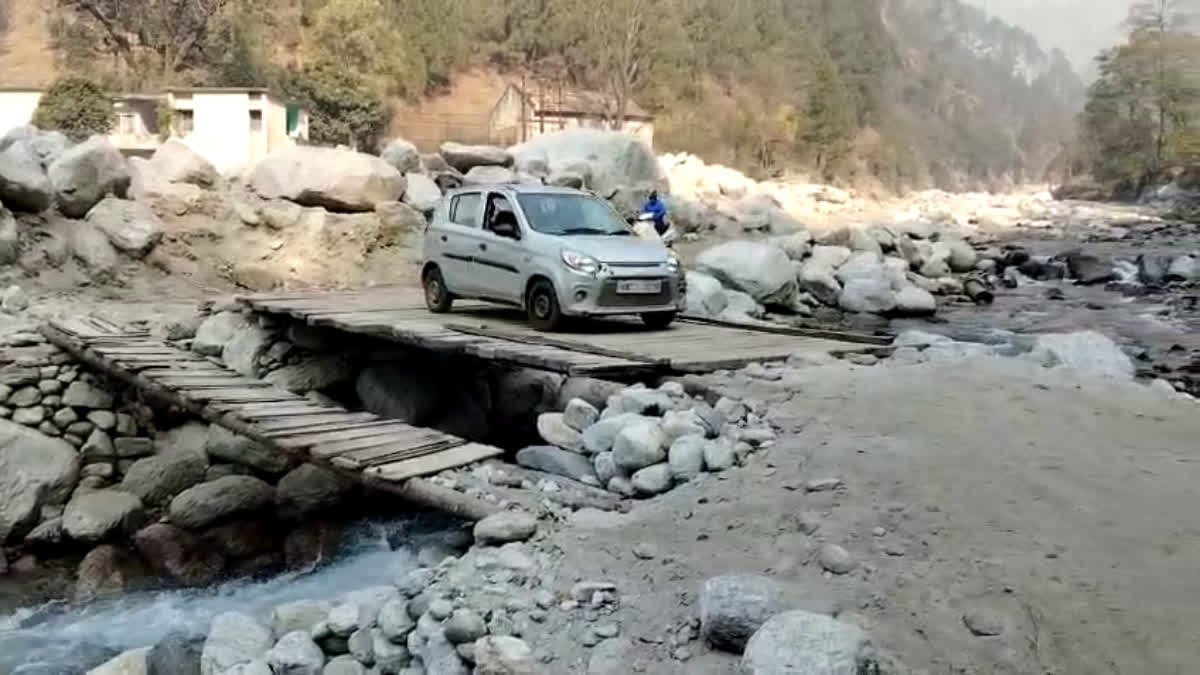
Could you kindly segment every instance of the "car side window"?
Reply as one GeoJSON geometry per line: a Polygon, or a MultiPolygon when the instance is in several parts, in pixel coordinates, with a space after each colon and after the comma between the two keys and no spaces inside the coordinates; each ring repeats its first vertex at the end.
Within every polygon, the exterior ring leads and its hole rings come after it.
{"type": "Polygon", "coordinates": [[[480,227],[480,215],[481,193],[470,193],[457,196],[452,200],[450,208],[450,222],[474,229],[480,227]]]}
{"type": "Polygon", "coordinates": [[[488,202],[485,217],[485,229],[491,230],[494,223],[501,218],[508,220],[515,224],[516,220],[514,211],[511,202],[503,195],[495,193],[491,193],[488,197],[488,202]]]}

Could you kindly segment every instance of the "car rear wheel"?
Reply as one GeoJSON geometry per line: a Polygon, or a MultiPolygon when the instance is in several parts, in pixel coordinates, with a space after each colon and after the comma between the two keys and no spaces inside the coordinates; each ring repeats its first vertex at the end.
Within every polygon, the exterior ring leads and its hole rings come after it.
{"type": "Polygon", "coordinates": [[[526,301],[526,309],[529,322],[537,331],[551,331],[561,325],[563,317],[556,293],[551,282],[544,280],[539,280],[530,287],[526,301]]]}
{"type": "Polygon", "coordinates": [[[446,313],[450,311],[455,297],[447,289],[441,271],[435,267],[428,270],[423,277],[423,284],[425,300],[429,311],[436,313],[446,313]]]}
{"type": "Polygon", "coordinates": [[[653,313],[645,313],[641,314],[641,318],[645,325],[652,329],[659,330],[667,328],[676,318],[676,312],[657,312],[653,313]]]}

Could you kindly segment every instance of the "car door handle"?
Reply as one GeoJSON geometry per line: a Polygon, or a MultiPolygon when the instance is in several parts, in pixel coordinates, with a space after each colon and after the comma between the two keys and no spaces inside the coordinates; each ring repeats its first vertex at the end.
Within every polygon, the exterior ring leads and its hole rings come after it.
{"type": "Polygon", "coordinates": [[[448,240],[447,236],[443,235],[442,237],[441,235],[441,241],[443,242],[447,242],[448,240]]]}
{"type": "Polygon", "coordinates": [[[479,246],[480,250],[487,250],[487,244],[485,243],[480,243],[479,246]]]}

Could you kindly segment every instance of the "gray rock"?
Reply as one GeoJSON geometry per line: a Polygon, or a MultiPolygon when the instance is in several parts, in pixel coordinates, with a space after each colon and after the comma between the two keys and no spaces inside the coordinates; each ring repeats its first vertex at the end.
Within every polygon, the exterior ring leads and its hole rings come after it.
{"type": "Polygon", "coordinates": [[[274,491],[271,486],[260,480],[249,476],[228,476],[214,481],[202,483],[183,491],[171,501],[168,513],[171,522],[184,528],[199,529],[235,515],[248,514],[260,511],[274,502],[274,491]]]}
{"type": "Polygon", "coordinates": [[[88,671],[86,675],[147,675],[148,669],[147,659],[150,649],[147,647],[130,650],[122,653],[108,661],[88,671]]]}
{"type": "MultiPolygon", "coordinates": [[[[116,455],[120,458],[125,459],[131,459],[148,456],[153,453],[154,449],[153,441],[148,438],[140,437],[117,437],[113,442],[116,455]]],[[[113,426],[115,427],[115,416],[113,426]]]]}
{"type": "Polygon", "coordinates": [[[704,452],[707,442],[702,434],[681,437],[672,444],[668,452],[668,461],[671,477],[676,483],[683,483],[693,480],[699,476],[704,467],[704,452]]]}
{"type": "Polygon", "coordinates": [[[40,162],[29,143],[16,141],[0,152],[0,201],[18,211],[39,213],[49,208],[53,197],[52,188],[40,162]]]}
{"type": "Polygon", "coordinates": [[[592,425],[596,423],[599,417],[599,412],[595,406],[582,399],[577,398],[569,401],[566,406],[563,413],[563,421],[571,428],[577,431],[582,432],[592,425]]]}
{"type": "Polygon", "coordinates": [[[332,659],[325,665],[322,675],[368,675],[368,671],[366,667],[359,662],[354,656],[348,655],[342,655],[332,659]]]}
{"type": "Polygon", "coordinates": [[[373,665],[375,660],[374,653],[374,631],[378,629],[360,628],[350,635],[347,641],[347,647],[351,656],[361,663],[368,665],[373,665]]]}
{"type": "Polygon", "coordinates": [[[55,517],[43,521],[25,536],[23,541],[26,545],[35,546],[53,547],[62,543],[65,537],[61,517],[55,517]]]}
{"type": "Polygon", "coordinates": [[[1003,615],[989,608],[978,607],[967,610],[963,616],[963,623],[973,635],[984,637],[1002,635],[1005,630],[1005,621],[1003,615]]]}
{"type": "Polygon", "coordinates": [[[860,675],[864,673],[879,672],[867,634],[859,628],[822,615],[797,610],[775,615],[763,624],[748,642],[738,668],[739,675],[784,675],[800,673],[815,675],[860,675]]]}
{"type": "MultiPolygon", "coordinates": [[[[386,639],[380,631],[374,629],[372,633],[374,640],[373,649],[376,669],[382,675],[406,675],[406,667],[410,663],[411,657],[409,650],[403,645],[396,644],[386,639]]],[[[430,671],[415,671],[426,674],[430,671]]]]}
{"type": "Polygon", "coordinates": [[[363,369],[356,381],[356,392],[365,409],[378,415],[417,425],[426,424],[441,413],[442,404],[446,397],[446,378],[441,369],[433,366],[403,366],[395,364],[376,364],[363,369]]]}
{"type": "Polygon", "coordinates": [[[1172,259],[1167,269],[1164,278],[1169,281],[1190,281],[1200,279],[1200,261],[1195,256],[1187,255],[1183,255],[1172,259]]]}
{"type": "Polygon", "coordinates": [[[584,431],[582,435],[584,450],[587,454],[594,454],[611,452],[618,434],[621,430],[638,422],[654,423],[652,418],[633,413],[622,413],[601,419],[584,431]]]}
{"type": "Polygon", "coordinates": [[[47,174],[54,191],[59,210],[68,217],[82,218],[102,199],[109,194],[124,198],[130,186],[131,176],[124,157],[104,136],[93,136],[88,140],[65,151],[48,167],[47,174]]]}
{"type": "Polygon", "coordinates": [[[6,313],[15,314],[22,312],[29,307],[29,300],[28,296],[20,286],[12,285],[5,289],[0,297],[0,306],[6,313]]]}
{"type": "MultiPolygon", "coordinates": [[[[537,161],[544,163],[551,173],[568,172],[583,175],[588,186],[601,196],[608,197],[627,186],[642,186],[646,189],[658,188],[665,193],[669,185],[653,151],[637,138],[629,134],[615,131],[584,129],[574,129],[538,135],[510,149],[519,166],[528,166],[537,161]]],[[[640,207],[643,202],[638,202],[634,208],[640,207]]]]}
{"type": "Polygon", "coordinates": [[[591,652],[588,659],[586,675],[626,675],[634,671],[634,660],[635,648],[633,643],[628,638],[618,637],[601,641],[591,652]]]}
{"type": "Polygon", "coordinates": [[[434,580],[434,570],[422,567],[407,572],[400,576],[396,584],[401,593],[404,597],[411,598],[417,596],[427,588],[434,580]]]}
{"type": "Polygon", "coordinates": [[[455,610],[443,627],[446,638],[453,644],[472,643],[487,634],[487,628],[482,618],[473,611],[466,609],[455,610]]]}
{"type": "Polygon", "coordinates": [[[686,299],[688,313],[703,316],[718,316],[728,307],[728,300],[720,281],[710,275],[688,270],[686,274],[686,299]]]}
{"type": "Polygon", "coordinates": [[[382,606],[377,617],[378,626],[384,637],[396,643],[404,643],[409,633],[415,628],[416,624],[407,611],[407,602],[399,597],[389,601],[382,606]]]}
{"type": "Polygon", "coordinates": [[[471,672],[463,662],[456,649],[445,637],[443,633],[439,630],[428,636],[417,655],[420,656],[427,673],[436,673],[448,675],[467,675],[471,672]]]}
{"type": "Polygon", "coordinates": [[[94,429],[88,437],[80,451],[80,455],[83,461],[87,462],[112,461],[116,460],[116,450],[109,435],[100,429],[94,429]]]}
{"type": "Polygon", "coordinates": [[[565,477],[590,485],[600,485],[592,461],[582,455],[564,450],[553,446],[532,446],[517,452],[516,461],[519,466],[565,477]]]}
{"type": "Polygon", "coordinates": [[[9,421],[0,420],[0,543],[19,540],[35,526],[43,506],[65,504],[79,477],[79,459],[74,449],[65,441],[48,437],[9,421]]]}
{"type": "Polygon", "coordinates": [[[1129,380],[1136,371],[1132,361],[1111,339],[1093,330],[1073,333],[1040,335],[1030,353],[1025,357],[1047,367],[1061,367],[1086,376],[1129,380]]]}
{"type": "Polygon", "coordinates": [[[584,448],[583,436],[580,432],[567,424],[562,413],[542,413],[537,420],[537,429],[542,439],[551,445],[575,452],[582,452],[584,448]]]}
{"type": "Polygon", "coordinates": [[[662,426],[665,443],[669,446],[679,439],[688,436],[698,436],[702,438],[708,434],[707,423],[693,410],[669,412],[663,417],[662,426]]]}
{"type": "Polygon", "coordinates": [[[215,167],[205,158],[181,140],[172,138],[161,144],[149,160],[149,165],[159,179],[172,183],[187,183],[207,188],[215,186],[219,179],[219,175],[215,167]]]}
{"type": "Polygon", "coordinates": [[[93,226],[85,222],[71,223],[67,237],[69,249],[74,257],[95,281],[106,282],[112,280],[120,261],[116,250],[105,235],[93,226]]]}
{"type": "Polygon", "coordinates": [[[894,293],[895,304],[894,311],[898,314],[906,316],[923,316],[935,313],[937,309],[937,302],[933,294],[913,284],[907,284],[894,293]]]}
{"type": "MultiPolygon", "coordinates": [[[[432,600],[427,611],[430,617],[435,621],[445,621],[451,616],[454,610],[454,605],[450,600],[443,598],[437,598],[432,600]]],[[[417,627],[420,628],[419,622],[417,627]]]]}
{"type": "Polygon", "coordinates": [[[271,648],[273,643],[270,631],[245,614],[234,612],[227,612],[217,616],[213,621],[201,653],[201,675],[219,675],[239,664],[248,663],[260,657],[271,648]]]}
{"type": "Polygon", "coordinates": [[[786,254],[780,249],[770,245],[745,241],[731,241],[711,248],[701,253],[697,259],[698,269],[719,280],[726,286],[746,293],[762,304],[790,306],[798,289],[795,272],[786,254]]]}
{"type": "Polygon", "coordinates": [[[735,453],[733,445],[726,439],[715,439],[706,442],[703,449],[704,463],[707,470],[711,472],[719,472],[727,470],[733,467],[735,462],[735,453]]]}
{"type": "Polygon", "coordinates": [[[350,364],[343,356],[334,354],[306,358],[297,363],[293,363],[274,370],[264,377],[266,381],[284,389],[298,393],[327,389],[349,382],[354,376],[350,364]]]}
{"type": "Polygon", "coordinates": [[[255,659],[255,660],[239,664],[227,670],[223,675],[274,675],[271,668],[265,659],[255,659]]]}
{"type": "Polygon", "coordinates": [[[662,463],[639,470],[632,475],[631,482],[638,494],[645,496],[652,496],[664,493],[672,487],[672,474],[670,466],[666,463],[662,463]]]}
{"type": "Polygon", "coordinates": [[[475,145],[467,145],[451,142],[445,142],[439,149],[441,156],[448,165],[461,172],[467,172],[476,167],[489,166],[509,167],[513,165],[514,161],[513,155],[501,148],[491,146],[475,145]]]}
{"type": "Polygon", "coordinates": [[[184,450],[164,453],[138,460],[127,470],[121,484],[122,489],[137,496],[145,505],[158,506],[166,504],[179,493],[205,480],[208,460],[204,454],[184,450]]]}
{"type": "Polygon", "coordinates": [[[103,431],[110,432],[114,430],[116,425],[116,418],[115,414],[108,410],[94,410],[87,413],[87,419],[97,428],[103,431]]]}
{"type": "Polygon", "coordinates": [[[362,153],[339,149],[309,146],[288,146],[273,152],[255,166],[248,177],[247,184],[264,199],[286,199],[305,206],[323,207],[333,211],[371,211],[378,203],[398,200],[405,191],[404,176],[383,159],[362,153]]]}
{"type": "Polygon", "coordinates": [[[245,376],[257,376],[259,372],[259,361],[273,342],[273,336],[271,332],[247,320],[235,326],[231,337],[224,345],[221,354],[222,361],[231,369],[245,376]]]}
{"type": "Polygon", "coordinates": [[[619,474],[619,470],[617,466],[612,452],[605,452],[593,456],[593,466],[596,476],[601,486],[607,486],[610,480],[619,474]]]}
{"type": "Polygon", "coordinates": [[[277,475],[287,470],[292,462],[289,458],[272,449],[217,425],[212,425],[209,429],[205,450],[211,458],[243,465],[270,475],[277,475]]]}
{"type": "Polygon", "coordinates": [[[76,380],[68,386],[62,398],[63,405],[78,408],[101,409],[108,409],[112,407],[114,402],[112,394],[82,380],[76,380]]]}
{"type": "Polygon", "coordinates": [[[170,633],[155,644],[146,656],[147,668],[146,675],[199,675],[203,640],[199,640],[183,633],[170,633]]]}
{"type": "Polygon", "coordinates": [[[390,141],[384,148],[380,155],[382,159],[402,174],[420,171],[422,167],[421,159],[418,149],[410,142],[402,138],[397,138],[390,141]]]}
{"type": "Polygon", "coordinates": [[[607,485],[608,492],[609,491],[625,497],[632,497],[636,495],[636,491],[630,479],[621,475],[617,475],[610,479],[607,485]]]}
{"type": "Polygon", "coordinates": [[[521,182],[516,172],[508,168],[497,166],[478,166],[467,171],[463,177],[463,184],[468,186],[475,185],[498,185],[521,182]]]}
{"type": "Polygon", "coordinates": [[[849,312],[882,314],[893,310],[896,306],[896,300],[891,283],[881,268],[880,274],[849,277],[845,283],[838,299],[839,306],[844,310],[849,312]]]}
{"type": "Polygon", "coordinates": [[[320,675],[325,665],[325,655],[306,631],[294,631],[283,636],[266,655],[267,663],[275,675],[320,675]]]}
{"type": "Polygon", "coordinates": [[[623,427],[616,435],[613,445],[614,460],[621,471],[632,472],[663,462],[666,458],[665,438],[660,424],[653,420],[635,420],[623,427]]]}
{"type": "Polygon", "coordinates": [[[277,640],[290,632],[303,631],[311,634],[314,627],[325,620],[332,608],[331,604],[327,601],[307,600],[300,600],[282,604],[274,608],[271,616],[272,634],[277,640]]]}
{"type": "Polygon", "coordinates": [[[568,402],[576,398],[584,400],[598,409],[603,408],[610,396],[618,393],[624,389],[624,385],[610,381],[587,377],[570,377],[562,381],[556,408],[565,408],[568,402]]]}
{"type": "Polygon", "coordinates": [[[436,182],[424,174],[411,172],[405,174],[407,186],[404,196],[404,202],[421,213],[428,213],[433,211],[442,200],[442,193],[436,182]]]}
{"type": "Polygon", "coordinates": [[[63,517],[63,527],[67,535],[76,541],[90,543],[98,542],[115,533],[131,534],[144,522],[145,514],[142,503],[137,496],[120,490],[107,489],[76,495],[67,505],[63,517]]]}
{"type": "Polygon", "coordinates": [[[109,197],[100,201],[87,214],[86,221],[105,234],[116,249],[137,258],[142,258],[160,242],[163,235],[163,224],[148,205],[143,203],[109,197]]]}
{"type": "Polygon", "coordinates": [[[734,653],[741,653],[751,637],[770,617],[793,607],[788,594],[779,584],[764,576],[744,574],[731,574],[712,578],[706,581],[700,596],[701,635],[713,646],[734,653]]]}
{"type": "Polygon", "coordinates": [[[39,404],[43,396],[42,392],[36,387],[32,386],[28,386],[15,390],[8,398],[7,404],[14,408],[30,407],[39,404]]]}
{"type": "Polygon", "coordinates": [[[858,562],[850,553],[840,546],[833,544],[826,544],[819,550],[817,558],[819,565],[825,570],[838,575],[847,574],[858,567],[858,562]]]}
{"type": "Polygon", "coordinates": [[[531,537],[537,531],[537,518],[527,513],[519,511],[506,511],[491,515],[477,522],[473,530],[475,539],[480,544],[501,544],[516,541],[523,541],[531,537]]]}
{"type": "Polygon", "coordinates": [[[192,342],[192,349],[198,353],[209,356],[220,356],[224,347],[233,337],[236,331],[248,322],[241,314],[234,312],[220,312],[209,317],[199,324],[192,342]]]}
{"type": "Polygon", "coordinates": [[[537,675],[541,671],[528,644],[518,638],[507,636],[489,636],[480,638],[474,643],[475,675],[537,675]]]}
{"type": "Polygon", "coordinates": [[[282,519],[302,519],[322,511],[336,507],[349,495],[354,486],[352,482],[328,469],[306,463],[286,474],[277,484],[275,494],[277,511],[282,519]]]}
{"type": "Polygon", "coordinates": [[[20,238],[20,229],[14,216],[9,210],[0,207],[0,265],[10,265],[17,262],[21,257],[20,238]]]}

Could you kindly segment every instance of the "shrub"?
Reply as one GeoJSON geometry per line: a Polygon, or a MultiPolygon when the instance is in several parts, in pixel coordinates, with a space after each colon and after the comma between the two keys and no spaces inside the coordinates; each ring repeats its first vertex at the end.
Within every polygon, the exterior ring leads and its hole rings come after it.
{"type": "Polygon", "coordinates": [[[32,120],[34,125],[43,130],[58,130],[74,140],[79,141],[96,134],[108,134],[112,128],[113,116],[113,100],[99,84],[84,78],[69,76],[56,80],[41,98],[32,120]]]}

